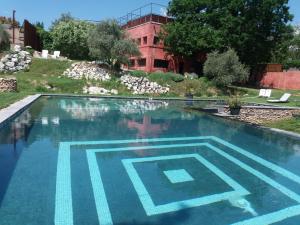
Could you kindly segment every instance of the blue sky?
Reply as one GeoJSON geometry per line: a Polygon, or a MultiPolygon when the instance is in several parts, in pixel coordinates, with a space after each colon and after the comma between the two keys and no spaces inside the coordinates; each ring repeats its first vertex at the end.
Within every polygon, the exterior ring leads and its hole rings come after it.
{"type": "MultiPolygon", "coordinates": [[[[18,20],[21,21],[26,18],[33,23],[37,21],[43,21],[47,28],[50,25],[52,21],[59,17],[61,13],[70,12],[74,17],[82,19],[93,20],[99,20],[107,18],[116,18],[124,15],[130,11],[151,2],[151,0],[1,0],[0,15],[3,16],[10,16],[13,9],[17,11],[16,15],[18,20]]],[[[290,0],[291,11],[295,16],[293,23],[300,24],[300,0],[290,0]]],[[[168,0],[152,0],[152,2],[167,5],[168,0]]]]}

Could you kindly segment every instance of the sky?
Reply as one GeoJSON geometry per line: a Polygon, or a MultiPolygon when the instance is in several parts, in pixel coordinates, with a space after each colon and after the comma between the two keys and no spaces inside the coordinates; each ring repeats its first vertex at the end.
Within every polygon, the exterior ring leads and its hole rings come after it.
{"type": "MultiPolygon", "coordinates": [[[[44,22],[46,28],[50,26],[53,21],[63,13],[69,12],[76,18],[87,20],[94,20],[98,21],[103,19],[112,18],[118,18],[139,7],[147,4],[151,2],[167,5],[170,0],[0,0],[0,16],[11,16],[13,8],[16,10],[16,20],[21,21],[28,19],[32,23],[39,21],[44,22]]],[[[289,3],[291,13],[295,15],[293,24],[300,24],[300,0],[290,0],[289,3]]]]}

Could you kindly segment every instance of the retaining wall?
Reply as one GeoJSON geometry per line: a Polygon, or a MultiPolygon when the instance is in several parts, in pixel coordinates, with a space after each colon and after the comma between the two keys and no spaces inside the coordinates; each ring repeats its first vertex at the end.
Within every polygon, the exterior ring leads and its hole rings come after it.
{"type": "Polygon", "coordinates": [[[261,86],[264,87],[272,88],[281,89],[300,90],[300,71],[288,71],[286,72],[268,72],[263,75],[261,80],[260,83],[261,86]]]}
{"type": "Polygon", "coordinates": [[[14,78],[0,78],[0,92],[13,92],[17,91],[17,80],[14,78]]]}

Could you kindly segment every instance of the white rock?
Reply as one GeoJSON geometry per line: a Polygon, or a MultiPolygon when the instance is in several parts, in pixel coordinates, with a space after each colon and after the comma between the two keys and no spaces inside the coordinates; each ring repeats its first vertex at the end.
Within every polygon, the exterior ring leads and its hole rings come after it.
{"type": "Polygon", "coordinates": [[[14,51],[18,52],[21,51],[21,46],[19,45],[15,45],[14,47],[14,51]]]}
{"type": "Polygon", "coordinates": [[[110,92],[111,94],[118,95],[118,90],[114,89],[111,89],[110,92]]]}

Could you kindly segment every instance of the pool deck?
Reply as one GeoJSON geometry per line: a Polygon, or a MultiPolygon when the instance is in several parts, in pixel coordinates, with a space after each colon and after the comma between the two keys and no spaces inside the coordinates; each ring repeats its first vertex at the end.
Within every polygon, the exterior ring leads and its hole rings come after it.
{"type": "Polygon", "coordinates": [[[28,96],[25,98],[12,104],[6,108],[0,110],[0,125],[12,117],[16,114],[21,111],[25,108],[31,104],[40,97],[43,96],[40,94],[35,94],[37,95],[32,95],[28,96]]]}

